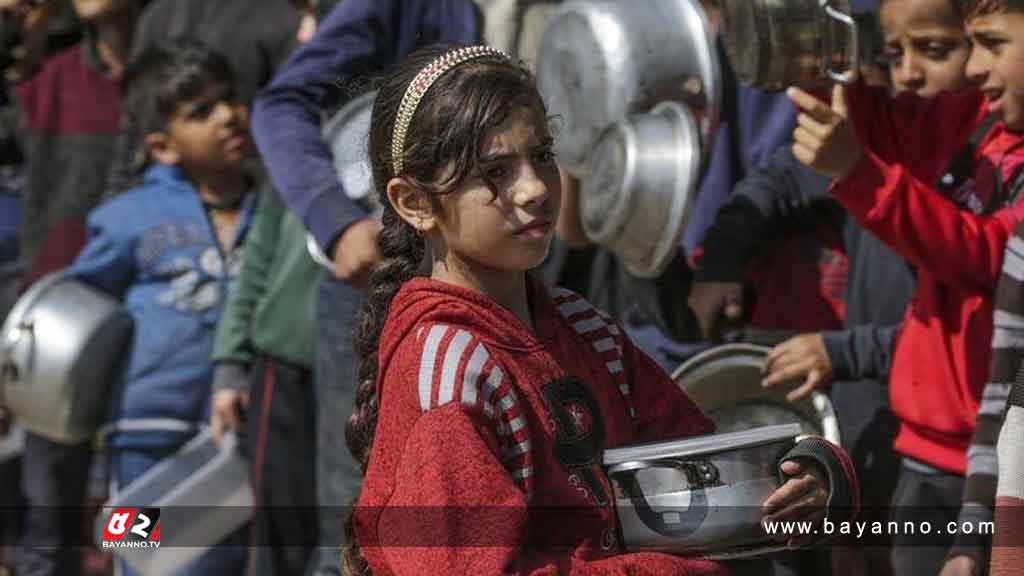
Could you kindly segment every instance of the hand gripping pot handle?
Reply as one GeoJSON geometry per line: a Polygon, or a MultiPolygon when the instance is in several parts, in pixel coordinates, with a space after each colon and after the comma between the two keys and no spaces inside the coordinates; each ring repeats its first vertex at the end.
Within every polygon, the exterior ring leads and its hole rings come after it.
{"type": "Polygon", "coordinates": [[[846,84],[851,83],[856,79],[858,71],[858,36],[857,25],[851,16],[830,6],[827,0],[822,0],[821,6],[828,18],[848,28],[848,52],[850,60],[849,70],[845,72],[838,72],[833,69],[834,63],[832,50],[825,50],[825,70],[830,79],[836,82],[846,84]]]}
{"type": "Polygon", "coordinates": [[[642,522],[651,530],[668,537],[684,537],[693,533],[703,525],[709,513],[708,500],[705,489],[719,484],[719,472],[713,463],[703,460],[696,460],[669,458],[650,461],[624,463],[613,467],[609,471],[609,476],[616,481],[629,498],[642,522]],[[642,470],[659,468],[680,470],[686,475],[690,498],[688,507],[683,511],[677,506],[660,512],[651,506],[637,480],[637,473],[642,470]]]}

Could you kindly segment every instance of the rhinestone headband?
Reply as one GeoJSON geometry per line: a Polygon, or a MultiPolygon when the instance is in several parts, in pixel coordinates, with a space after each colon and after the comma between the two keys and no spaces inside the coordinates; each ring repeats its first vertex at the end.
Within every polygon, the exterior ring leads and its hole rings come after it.
{"type": "Polygon", "coordinates": [[[399,175],[403,168],[403,156],[407,132],[420,102],[431,86],[444,74],[463,63],[482,58],[490,58],[508,60],[508,56],[496,49],[482,45],[454,49],[442,55],[421,70],[407,88],[400,105],[394,126],[391,150],[394,174],[399,175]]]}

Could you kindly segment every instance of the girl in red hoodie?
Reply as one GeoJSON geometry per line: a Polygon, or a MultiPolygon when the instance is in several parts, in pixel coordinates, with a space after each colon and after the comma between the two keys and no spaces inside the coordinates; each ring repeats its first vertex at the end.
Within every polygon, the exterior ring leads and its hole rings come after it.
{"type": "MultiPolygon", "coordinates": [[[[370,568],[376,574],[616,573],[709,575],[726,573],[721,565],[655,553],[624,554],[617,532],[612,488],[600,465],[603,448],[712,432],[712,424],[654,363],[635,348],[614,322],[572,292],[546,289],[528,275],[547,255],[558,214],[561,188],[546,111],[529,73],[492,48],[473,47],[456,49],[432,48],[415,53],[384,82],[375,101],[369,145],[374,179],[384,212],[379,244],[383,256],[361,316],[358,344],[361,360],[356,406],[346,430],[350,448],[365,470],[365,481],[351,523],[356,545],[346,550],[345,563],[353,573],[370,568]]],[[[856,508],[857,492],[849,461],[838,448],[813,440],[817,457],[787,460],[781,470],[791,479],[764,503],[768,520],[822,517],[825,505],[856,508]]]]}

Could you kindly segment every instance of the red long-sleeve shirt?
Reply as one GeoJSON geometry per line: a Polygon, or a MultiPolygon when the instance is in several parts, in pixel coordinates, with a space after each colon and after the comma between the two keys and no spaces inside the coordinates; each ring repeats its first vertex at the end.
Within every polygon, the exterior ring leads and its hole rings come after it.
{"type": "MultiPolygon", "coordinates": [[[[1024,211],[1020,203],[983,215],[961,207],[931,186],[988,113],[978,93],[945,94],[928,103],[890,100],[887,95],[858,84],[848,92],[849,113],[866,153],[853,172],[833,187],[834,195],[864,226],[917,266],[917,287],[897,342],[890,377],[891,407],[902,422],[894,446],[901,453],[944,470],[963,474],[978,406],[990,363],[994,288],[999,277],[1005,244],[1024,211]]],[[[1010,132],[997,122],[975,149],[973,177],[957,192],[958,201],[970,207],[982,208],[992,194],[996,173],[1006,181],[1024,161],[1021,135],[1010,132]]]]}

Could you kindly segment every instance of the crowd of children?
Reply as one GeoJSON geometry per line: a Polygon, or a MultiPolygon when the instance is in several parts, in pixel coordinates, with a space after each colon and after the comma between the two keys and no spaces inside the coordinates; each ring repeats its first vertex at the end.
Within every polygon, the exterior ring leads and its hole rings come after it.
{"type": "MultiPolygon", "coordinates": [[[[91,470],[106,470],[111,497],[209,426],[218,443],[229,431],[243,436],[257,509],[250,524],[190,564],[187,574],[641,573],[646,574],[819,573],[791,563],[720,563],[625,549],[599,454],[604,448],[711,433],[714,425],[665,373],[696,343],[719,339],[729,323],[789,332],[763,365],[763,387],[791,385],[791,400],[825,389],[839,413],[843,447],[807,439],[782,460],[780,488],[763,504],[765,519],[849,520],[863,502],[868,520],[981,526],[994,520],[997,533],[893,534],[863,551],[855,539],[830,541],[834,574],[1014,575],[1022,564],[1024,380],[1024,202],[1024,4],[1019,0],[882,0],[856,9],[877,14],[884,41],[884,70],[824,95],[791,88],[785,96],[729,84],[725,117],[686,242],[687,253],[654,282],[631,278],[608,251],[585,246],[578,223],[578,181],[559,169],[548,111],[528,66],[536,59],[533,3],[492,0],[347,0],[339,3],[284,0],[0,0],[0,9],[29,35],[6,76],[18,129],[4,135],[1,187],[20,189],[22,286],[58,269],[120,301],[136,324],[99,441],[69,447],[29,433],[20,469],[26,511],[9,566],[18,576],[83,574],[81,535],[91,470]],[[376,92],[367,147],[377,212],[344,192],[320,126],[341,104],[372,87],[376,92]],[[71,14],[81,35],[40,49],[63,15],[71,14]],[[315,242],[334,266],[324,271],[310,256],[308,242],[315,242]]],[[[714,27],[715,2],[703,2],[714,27]]]]}

